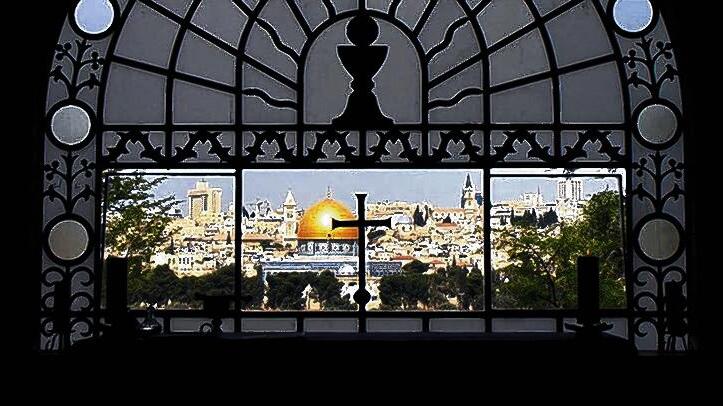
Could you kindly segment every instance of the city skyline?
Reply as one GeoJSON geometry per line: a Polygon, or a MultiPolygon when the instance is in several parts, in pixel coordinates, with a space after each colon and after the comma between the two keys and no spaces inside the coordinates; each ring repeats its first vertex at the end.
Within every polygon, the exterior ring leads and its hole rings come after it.
{"type": "MultiPolygon", "coordinates": [[[[208,181],[211,186],[222,188],[222,211],[228,210],[229,206],[234,200],[234,178],[226,176],[189,176],[167,176],[166,180],[160,184],[154,189],[155,198],[161,198],[174,195],[176,200],[182,201],[178,205],[185,217],[189,215],[187,192],[196,187],[196,182],[202,179],[208,181]]],[[[155,175],[148,178],[154,178],[161,177],[155,175]]]]}
{"type": "MultiPolygon", "coordinates": [[[[260,200],[267,200],[275,207],[280,206],[290,189],[300,207],[307,207],[325,197],[327,188],[331,188],[335,199],[340,200],[352,210],[356,209],[355,192],[365,192],[369,193],[368,202],[385,201],[429,202],[442,207],[457,207],[466,175],[470,175],[476,190],[481,190],[482,170],[398,170],[394,171],[364,170],[337,171],[289,170],[247,170],[243,174],[244,205],[260,200]]],[[[188,215],[187,192],[195,187],[197,181],[204,179],[212,186],[222,188],[222,208],[225,212],[234,200],[235,188],[233,176],[197,176],[189,175],[171,175],[154,189],[156,199],[172,195],[181,201],[178,205],[184,216],[188,215]]],[[[518,199],[523,193],[540,191],[547,202],[555,200],[558,177],[523,178],[510,175],[491,177],[492,203],[518,199]]],[[[618,180],[614,177],[599,178],[592,175],[583,178],[584,195],[590,195],[606,190],[619,190],[618,180]]],[[[150,179],[159,175],[147,175],[150,179]]]]}

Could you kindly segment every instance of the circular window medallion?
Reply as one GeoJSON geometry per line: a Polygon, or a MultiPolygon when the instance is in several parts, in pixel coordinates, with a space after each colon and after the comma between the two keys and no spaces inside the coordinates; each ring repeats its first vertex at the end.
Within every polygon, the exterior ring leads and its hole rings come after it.
{"type": "Polygon", "coordinates": [[[639,134],[646,140],[653,144],[664,144],[671,140],[676,135],[678,128],[678,120],[675,112],[665,105],[659,104],[653,104],[644,108],[639,114],[637,120],[637,126],[639,134]]]}
{"type": "Polygon", "coordinates": [[[677,107],[671,102],[664,100],[656,100],[656,101],[643,104],[636,109],[633,115],[635,121],[634,132],[639,141],[645,146],[652,149],[662,149],[667,148],[679,140],[681,133],[681,115],[677,107]]]}
{"type": "Polygon", "coordinates": [[[61,260],[70,261],[76,260],[84,255],[88,248],[89,244],[89,236],[86,227],[78,221],[72,220],[62,220],[53,226],[50,231],[48,237],[48,247],[52,253],[61,260]]]}
{"type": "Polygon", "coordinates": [[[58,109],[53,115],[51,121],[51,131],[54,137],[63,144],[73,146],[81,143],[87,138],[90,133],[91,125],[91,118],[85,109],[76,105],[67,105],[58,109]]]}
{"type": "Polygon", "coordinates": [[[86,34],[91,35],[100,35],[106,33],[113,24],[116,15],[116,11],[113,3],[109,0],[80,0],[76,6],[73,15],[75,23],[80,30],[86,34]]]}
{"type": "Polygon", "coordinates": [[[676,225],[666,219],[653,219],[646,222],[640,230],[638,237],[640,248],[644,255],[651,259],[658,261],[664,261],[669,259],[677,253],[680,247],[681,239],[680,233],[676,225]]]}
{"type": "Polygon", "coordinates": [[[647,29],[652,25],[655,15],[653,7],[649,0],[615,0],[613,8],[613,18],[618,28],[626,32],[636,34],[641,33],[647,29]]]}

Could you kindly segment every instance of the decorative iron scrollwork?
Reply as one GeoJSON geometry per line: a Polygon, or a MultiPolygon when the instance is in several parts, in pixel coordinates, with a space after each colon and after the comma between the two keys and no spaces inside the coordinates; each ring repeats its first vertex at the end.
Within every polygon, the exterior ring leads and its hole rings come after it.
{"type": "Polygon", "coordinates": [[[55,59],[61,63],[55,66],[49,75],[53,81],[62,83],[64,84],[68,95],[68,99],[75,100],[83,89],[93,89],[101,84],[96,73],[103,66],[105,62],[104,58],[100,56],[97,51],[92,51],[87,58],[87,53],[92,46],[86,39],[81,40],[75,40],[75,54],[72,53],[73,49],[73,45],[70,41],[63,44],[58,44],[55,49],[56,53],[55,59]],[[70,76],[66,75],[64,68],[62,64],[64,60],[69,62],[71,66],[71,71],[70,76]],[[80,81],[81,75],[85,69],[87,79],[80,81]]]}
{"type": "MultiPolygon", "coordinates": [[[[237,44],[231,45],[192,22],[196,8],[184,17],[151,0],[130,0],[121,7],[114,1],[113,27],[101,35],[61,41],[54,49],[55,61],[49,72],[49,84],[57,89],[49,106],[47,134],[53,134],[51,115],[69,104],[87,113],[88,133],[69,142],[49,136],[43,195],[46,202],[45,262],[41,271],[41,335],[46,349],[58,349],[61,335],[74,334],[78,339],[98,334],[100,287],[97,281],[101,257],[93,246],[101,228],[100,175],[104,169],[138,167],[172,169],[201,164],[241,170],[261,167],[320,168],[332,161],[340,167],[358,168],[399,167],[469,167],[487,170],[509,166],[574,169],[598,166],[628,170],[627,202],[639,205],[630,209],[628,247],[633,254],[627,266],[630,336],[644,337],[649,331],[658,333],[658,348],[662,350],[665,325],[662,310],[664,302],[663,283],[673,279],[684,285],[688,279],[683,262],[685,242],[663,259],[644,253],[637,236],[649,221],[664,221],[685,241],[685,223],[679,212],[687,196],[683,185],[682,114],[678,103],[665,99],[667,87],[675,83],[680,74],[675,64],[673,47],[664,34],[652,34],[657,24],[657,9],[650,27],[636,35],[619,32],[610,16],[614,1],[608,2],[608,12],[600,1],[591,0],[611,41],[612,53],[568,66],[557,67],[551,37],[544,25],[583,4],[584,0],[574,0],[542,14],[533,1],[525,1],[535,20],[492,43],[486,38],[478,17],[489,4],[486,0],[473,5],[463,0],[448,2],[459,10],[434,41],[423,48],[419,38],[443,2],[431,1],[420,6],[418,19],[410,24],[401,21],[401,0],[392,0],[386,11],[366,6],[364,0],[348,8],[330,0],[320,2],[326,16],[314,27],[306,18],[304,9],[294,2],[279,2],[290,11],[305,38],[301,46],[291,45],[264,11],[274,2],[263,0],[252,6],[243,1],[232,1],[247,20],[237,44]],[[408,38],[423,66],[420,84],[422,120],[410,125],[380,119],[375,124],[354,119],[353,127],[334,121],[321,126],[304,122],[304,68],[311,44],[330,26],[360,17],[368,17],[364,26],[381,25],[395,28],[408,38]],[[292,95],[281,97],[260,85],[222,84],[177,70],[177,66],[158,67],[117,54],[115,46],[133,8],[142,5],[236,58],[237,79],[243,77],[243,66],[250,66],[292,95]],[[627,117],[623,122],[609,126],[588,123],[568,124],[561,120],[560,76],[613,61],[618,63],[627,117]],[[111,125],[103,120],[110,65],[119,63],[167,77],[165,120],[154,124],[111,125]],[[235,120],[223,125],[177,125],[171,113],[174,80],[182,80],[231,94],[236,102],[235,120]],[[542,81],[550,80],[557,105],[552,122],[496,124],[490,111],[491,95],[542,81]],[[538,30],[544,41],[550,70],[496,85],[490,83],[490,56],[538,30]],[[60,259],[47,249],[49,230],[60,221],[76,221],[89,233],[88,250],[75,259],[60,259]],[[251,30],[256,26],[269,41],[269,45],[297,69],[295,78],[246,53],[251,30]],[[243,121],[244,98],[264,103],[271,110],[292,110],[296,118],[282,124],[251,125],[243,121]],[[649,106],[662,106],[678,126],[659,140],[648,138],[638,123],[649,106]],[[431,114],[454,109],[471,97],[481,98],[480,121],[435,123],[431,114]],[[443,58],[468,28],[475,50],[432,78],[427,67],[443,58]],[[482,71],[479,82],[449,85],[464,71],[478,64],[482,71]],[[66,309],[58,309],[53,300],[59,283],[70,283],[66,309]],[[630,92],[644,93],[638,106],[631,106],[630,92]],[[619,48],[627,41],[636,41],[626,55],[619,48]],[[431,91],[450,85],[445,94],[432,97],[431,91]],[[153,143],[154,132],[165,136],[163,143],[153,143]],[[104,152],[100,150],[106,137],[114,137],[104,152]],[[562,132],[575,138],[562,146],[562,132]],[[63,207],[60,214],[47,208],[58,203],[63,207]]],[[[364,47],[388,47],[349,37],[356,46],[338,44],[358,53],[364,47]]],[[[183,34],[174,43],[172,61],[178,60],[183,34]]],[[[374,84],[364,83],[358,91],[369,98],[374,84]]],[[[368,83],[377,71],[368,69],[358,76],[368,83]]],[[[69,34],[80,33],[71,15],[69,34]]]]}

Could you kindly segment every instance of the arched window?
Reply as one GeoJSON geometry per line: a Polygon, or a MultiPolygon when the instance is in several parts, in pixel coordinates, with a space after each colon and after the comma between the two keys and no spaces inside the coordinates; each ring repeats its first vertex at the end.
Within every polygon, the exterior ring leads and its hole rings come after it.
{"type": "MultiPolygon", "coordinates": [[[[55,349],[58,335],[67,333],[73,342],[97,334],[104,314],[102,268],[109,251],[113,179],[134,178],[156,191],[162,175],[184,184],[181,206],[168,205],[168,222],[187,229],[166,235],[153,252],[143,252],[148,263],[179,264],[175,272],[202,277],[206,269],[227,266],[236,303],[229,330],[306,330],[328,316],[317,282],[310,282],[293,306],[268,293],[277,276],[317,265],[321,259],[298,258],[321,252],[337,278],[356,279],[357,250],[366,251],[368,278],[379,281],[406,272],[420,261],[431,269],[465,269],[466,280],[436,306],[431,296],[395,307],[381,283],[369,285],[370,302],[379,301],[383,307],[361,311],[353,300],[357,282],[344,282],[339,295],[349,306],[336,309],[342,331],[391,327],[407,331],[473,331],[562,330],[575,312],[574,281],[561,281],[562,262],[544,273],[536,262],[531,269],[561,283],[550,305],[520,304],[521,293],[510,294],[507,286],[530,260],[511,254],[504,232],[528,220],[555,238],[598,200],[585,196],[586,181],[613,192],[619,244],[598,255],[618,262],[617,285],[619,301],[603,310],[603,317],[642,349],[665,349],[667,339],[663,304],[667,286],[686,288],[686,232],[682,104],[675,50],[655,1],[639,0],[80,0],[71,8],[58,40],[47,90],[41,340],[43,348],[55,349]],[[314,185],[324,188],[336,181],[355,185],[372,182],[367,213],[390,214],[395,237],[419,242],[396,250],[379,241],[391,235],[370,227],[366,247],[357,247],[353,228],[315,236],[310,213],[332,211],[337,220],[351,220],[358,214],[319,191],[317,207],[298,192],[314,185]],[[455,176],[455,204],[443,207],[422,197],[404,206],[395,195],[372,191],[417,188],[428,194],[444,194],[446,179],[439,171],[455,176]],[[61,281],[67,282],[73,332],[59,332],[53,311],[61,281]],[[262,294],[256,310],[248,310],[240,300],[258,264],[262,294]],[[505,202],[503,189],[526,179],[528,190],[513,203],[505,202]],[[277,201],[265,201],[262,192],[280,184],[277,201]],[[479,272],[479,290],[471,290],[472,271],[479,272]],[[275,299],[287,304],[265,313],[275,299]],[[394,175],[383,181],[379,171],[394,175]]],[[[196,310],[160,310],[168,331],[178,322],[200,316],[196,310]]]]}

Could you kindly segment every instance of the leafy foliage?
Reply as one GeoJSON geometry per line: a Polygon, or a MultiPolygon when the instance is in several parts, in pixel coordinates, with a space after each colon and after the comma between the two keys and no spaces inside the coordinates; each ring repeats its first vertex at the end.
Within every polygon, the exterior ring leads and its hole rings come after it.
{"type": "Polygon", "coordinates": [[[495,273],[495,306],[505,308],[563,308],[568,309],[577,307],[577,279],[576,270],[578,257],[589,254],[601,257],[601,307],[606,308],[625,307],[625,289],[622,250],[622,237],[620,197],[615,191],[606,191],[594,195],[583,210],[581,218],[576,221],[538,229],[536,225],[525,222],[513,222],[514,227],[502,231],[496,243],[496,248],[508,253],[510,264],[495,273]]]}
{"type": "Polygon", "coordinates": [[[429,265],[415,260],[403,266],[403,273],[381,277],[380,285],[381,310],[415,310],[419,309],[432,310],[480,310],[484,307],[483,292],[483,276],[481,271],[475,268],[470,271],[455,264],[429,272],[429,265]],[[452,303],[449,299],[456,299],[456,304],[452,303]]]}
{"type": "Polygon", "coordinates": [[[315,276],[311,283],[312,291],[311,295],[321,304],[321,310],[353,310],[357,307],[351,303],[349,294],[341,295],[341,289],[345,283],[338,281],[332,271],[325,271],[315,276]]]}
{"type": "Polygon", "coordinates": [[[105,242],[108,249],[115,255],[131,258],[138,258],[144,263],[148,262],[156,249],[166,242],[176,230],[169,229],[172,218],[166,214],[180,202],[173,195],[162,198],[156,198],[153,192],[158,185],[165,181],[165,177],[150,178],[139,173],[127,176],[117,176],[113,173],[107,173],[106,191],[107,195],[105,200],[106,212],[105,242]]]}
{"type": "Polygon", "coordinates": [[[538,228],[544,228],[558,224],[559,220],[556,212],[552,208],[550,210],[541,215],[538,216],[538,220],[537,224],[538,228]]]}
{"type": "Polygon", "coordinates": [[[268,285],[266,308],[282,310],[303,310],[306,304],[306,300],[303,296],[303,291],[312,281],[313,274],[304,272],[291,272],[287,273],[272,275],[267,275],[266,281],[268,285]]]}
{"type": "Polygon", "coordinates": [[[265,308],[279,310],[305,310],[307,298],[303,294],[308,285],[311,289],[308,295],[319,303],[322,310],[352,310],[356,308],[351,302],[348,294],[341,297],[341,289],[344,284],[338,280],[331,271],[325,271],[318,274],[309,272],[295,272],[281,273],[267,276],[266,280],[268,287],[266,292],[267,300],[265,308]]]}
{"type": "MultiPolygon", "coordinates": [[[[200,308],[202,303],[194,297],[199,293],[210,295],[234,295],[234,265],[230,264],[206,275],[197,277],[191,276],[180,278],[165,264],[143,272],[140,267],[131,268],[128,284],[129,303],[138,307],[141,303],[154,304],[177,309],[200,308]]],[[[247,303],[242,303],[242,307],[246,309],[260,309],[263,298],[263,285],[257,269],[257,276],[241,278],[241,295],[252,297],[247,303]]]]}

